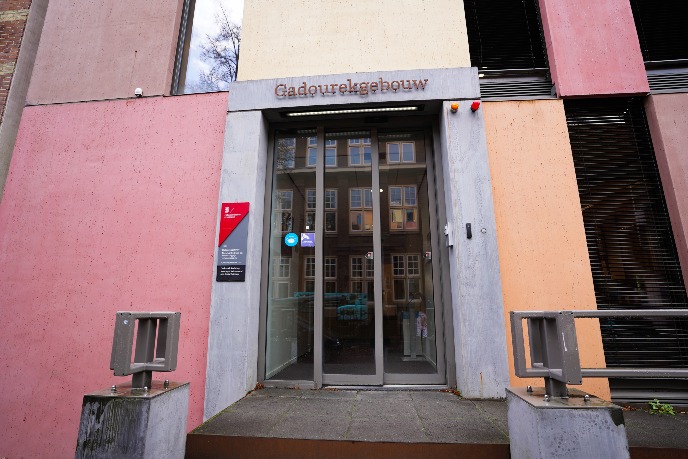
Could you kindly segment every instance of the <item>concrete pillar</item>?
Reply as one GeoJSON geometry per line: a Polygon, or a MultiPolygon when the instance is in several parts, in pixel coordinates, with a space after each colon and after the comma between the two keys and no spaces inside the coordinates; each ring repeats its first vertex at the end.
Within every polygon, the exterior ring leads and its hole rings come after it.
{"type": "Polygon", "coordinates": [[[166,389],[161,381],[153,381],[153,387],[147,391],[140,389],[132,389],[130,384],[121,386],[114,392],[108,389],[84,395],[79,432],[75,458],[151,458],[183,458],[185,451],[186,429],[189,395],[189,383],[170,382],[166,389]]]}
{"type": "Polygon", "coordinates": [[[524,388],[507,388],[508,422],[511,457],[515,459],[558,458],[576,459],[603,458],[630,458],[622,410],[619,406],[593,396],[587,402],[584,398],[585,393],[574,389],[569,389],[569,398],[552,398],[546,402],[544,398],[544,388],[535,388],[531,394],[524,388]]]}

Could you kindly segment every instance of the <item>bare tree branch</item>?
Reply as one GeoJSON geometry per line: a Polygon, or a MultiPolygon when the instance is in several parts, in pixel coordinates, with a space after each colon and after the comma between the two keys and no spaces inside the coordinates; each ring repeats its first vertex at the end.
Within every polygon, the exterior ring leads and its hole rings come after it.
{"type": "Polygon", "coordinates": [[[236,80],[238,70],[241,35],[241,27],[230,20],[224,8],[220,5],[220,11],[216,15],[216,21],[221,29],[214,35],[207,34],[205,40],[201,45],[201,59],[211,66],[209,70],[201,72],[199,78],[199,86],[208,91],[226,89],[227,84],[236,80]]]}

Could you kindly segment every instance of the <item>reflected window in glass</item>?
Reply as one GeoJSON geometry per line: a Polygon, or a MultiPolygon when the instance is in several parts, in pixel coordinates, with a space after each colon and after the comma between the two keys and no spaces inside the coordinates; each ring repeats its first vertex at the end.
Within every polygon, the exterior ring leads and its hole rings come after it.
{"type": "Polygon", "coordinates": [[[349,139],[349,165],[352,166],[371,165],[371,142],[370,138],[357,138],[353,139],[349,139]]]}
{"type": "Polygon", "coordinates": [[[411,142],[403,142],[402,145],[402,162],[407,163],[415,163],[415,144],[411,142]]]}
{"type": "Polygon", "coordinates": [[[292,169],[295,167],[296,145],[296,138],[283,138],[277,140],[277,154],[276,161],[277,169],[292,169]]]}
{"type": "Polygon", "coordinates": [[[400,163],[400,150],[399,143],[387,143],[387,163],[400,163]]]}
{"type": "Polygon", "coordinates": [[[308,139],[307,158],[306,165],[309,167],[315,167],[317,160],[317,137],[309,137],[308,139]]]}
{"type": "Polygon", "coordinates": [[[335,140],[326,140],[325,161],[325,167],[337,167],[337,162],[336,149],[337,141],[335,140]]]}
{"type": "Polygon", "coordinates": [[[275,194],[276,198],[276,201],[273,207],[274,209],[274,216],[273,221],[275,225],[275,231],[290,232],[292,229],[292,202],[293,190],[277,190],[275,194]]]}

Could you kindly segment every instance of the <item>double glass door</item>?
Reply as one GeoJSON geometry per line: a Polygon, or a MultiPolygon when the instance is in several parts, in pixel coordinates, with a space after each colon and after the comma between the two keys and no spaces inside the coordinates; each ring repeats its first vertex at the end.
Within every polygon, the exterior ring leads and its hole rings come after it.
{"type": "Polygon", "coordinates": [[[437,384],[445,382],[441,307],[439,301],[438,253],[434,175],[430,137],[427,130],[378,131],[374,130],[333,130],[318,128],[275,132],[274,139],[268,266],[268,286],[265,320],[265,380],[314,381],[316,385],[327,384],[379,385],[384,384],[437,384]]]}

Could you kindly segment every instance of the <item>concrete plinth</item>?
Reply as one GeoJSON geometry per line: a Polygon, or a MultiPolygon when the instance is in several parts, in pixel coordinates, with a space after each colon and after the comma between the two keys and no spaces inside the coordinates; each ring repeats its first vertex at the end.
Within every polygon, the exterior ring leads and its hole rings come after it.
{"type": "Polygon", "coordinates": [[[582,391],[570,389],[568,399],[552,398],[549,402],[544,401],[544,388],[534,388],[533,393],[528,393],[525,388],[507,388],[508,422],[511,457],[515,459],[527,458],[531,459],[540,458],[629,458],[629,452],[622,410],[618,406],[593,396],[586,402],[582,391]]]}
{"type": "Polygon", "coordinates": [[[132,389],[130,384],[117,386],[115,393],[108,389],[84,395],[79,433],[75,458],[183,458],[185,450],[186,428],[189,394],[189,383],[170,382],[168,388],[163,387],[163,381],[153,381],[151,389],[145,392],[141,389],[132,389]]]}

